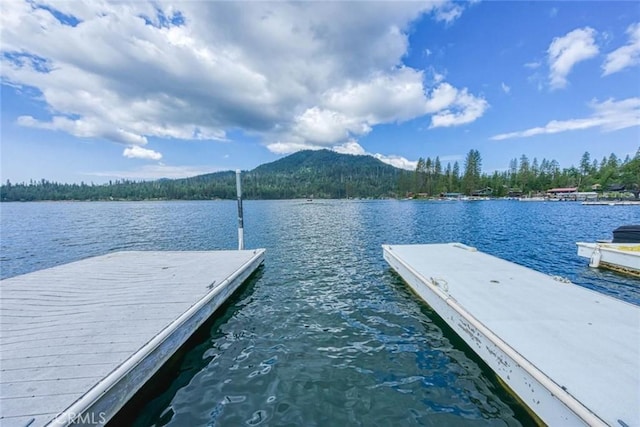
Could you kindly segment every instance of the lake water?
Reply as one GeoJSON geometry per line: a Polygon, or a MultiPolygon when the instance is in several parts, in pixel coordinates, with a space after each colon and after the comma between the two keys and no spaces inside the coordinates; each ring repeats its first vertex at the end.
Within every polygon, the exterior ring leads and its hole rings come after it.
{"type": "MultiPolygon", "coordinates": [[[[640,305],[640,281],[587,267],[588,261],[577,257],[575,242],[611,238],[611,231],[622,224],[640,223],[640,208],[632,206],[585,206],[575,203],[526,203],[511,201],[453,202],[387,201],[316,201],[308,203],[303,201],[245,201],[245,247],[267,249],[265,264],[248,284],[241,289],[174,362],[169,373],[156,382],[140,405],[130,408],[123,422],[140,426],[157,425],[293,425],[530,425],[534,422],[460,339],[390,271],[383,259],[381,245],[459,241],[508,260],[551,274],[566,277],[575,283],[640,305]]],[[[1,277],[5,278],[116,250],[205,250],[236,248],[236,204],[230,201],[203,202],[1,203],[0,249],[1,277]]]]}

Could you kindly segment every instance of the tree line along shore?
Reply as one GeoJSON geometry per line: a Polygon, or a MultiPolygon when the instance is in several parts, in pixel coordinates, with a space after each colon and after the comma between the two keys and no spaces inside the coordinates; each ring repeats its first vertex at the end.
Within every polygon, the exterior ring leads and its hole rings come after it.
{"type": "MultiPolygon", "coordinates": [[[[588,151],[583,154],[577,166],[563,168],[554,160],[530,158],[525,155],[511,160],[506,170],[489,173],[482,173],[482,156],[478,150],[471,149],[460,166],[459,162],[443,164],[438,157],[418,159],[416,170],[410,171],[396,168],[370,156],[341,154],[328,150],[302,151],[243,173],[243,196],[248,199],[343,198],[377,198],[436,197],[452,193],[467,195],[479,194],[501,197],[516,195],[544,194],[549,188],[574,187],[582,191],[595,191],[605,194],[638,198],[640,190],[640,149],[633,157],[627,156],[622,159],[613,153],[601,159],[592,159],[588,151]]],[[[0,200],[4,202],[17,201],[40,201],[179,200],[232,199],[236,198],[235,175],[234,171],[223,171],[189,178],[146,181],[117,180],[102,184],[84,183],[58,183],[43,179],[26,183],[12,183],[8,180],[0,186],[0,200]]]]}

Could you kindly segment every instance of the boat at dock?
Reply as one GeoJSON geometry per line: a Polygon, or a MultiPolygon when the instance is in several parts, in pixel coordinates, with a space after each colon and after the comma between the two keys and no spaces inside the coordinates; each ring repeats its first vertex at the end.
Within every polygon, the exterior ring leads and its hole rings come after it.
{"type": "Polygon", "coordinates": [[[620,227],[613,232],[614,238],[611,242],[604,241],[592,243],[588,242],[577,242],[578,250],[577,255],[589,259],[589,266],[593,268],[604,268],[631,275],[640,277],[640,225],[628,225],[620,227]]]}
{"type": "Polygon", "coordinates": [[[589,266],[595,268],[604,268],[640,277],[640,243],[629,244],[577,242],[578,250],[578,256],[590,259],[589,266]]]}
{"type": "Polygon", "coordinates": [[[542,202],[546,201],[545,197],[520,197],[519,199],[518,197],[518,201],[525,202],[542,202]]]}

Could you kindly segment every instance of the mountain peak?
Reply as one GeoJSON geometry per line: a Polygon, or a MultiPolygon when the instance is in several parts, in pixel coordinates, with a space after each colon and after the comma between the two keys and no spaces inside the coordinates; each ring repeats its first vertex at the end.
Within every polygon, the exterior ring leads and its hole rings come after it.
{"type": "Polygon", "coordinates": [[[262,164],[250,172],[252,173],[279,172],[310,168],[319,172],[328,169],[334,170],[339,169],[343,172],[348,172],[354,169],[360,169],[379,168],[390,174],[397,175],[400,170],[377,159],[369,155],[342,154],[328,149],[320,150],[302,150],[270,163],[262,164]]]}

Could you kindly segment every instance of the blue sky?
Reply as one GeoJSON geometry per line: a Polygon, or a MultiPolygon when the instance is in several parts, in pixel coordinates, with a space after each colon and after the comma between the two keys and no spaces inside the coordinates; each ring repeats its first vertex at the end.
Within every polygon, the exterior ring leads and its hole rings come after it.
{"type": "Polygon", "coordinates": [[[481,151],[484,171],[505,170],[512,158],[522,155],[557,160],[563,168],[577,163],[585,150],[598,160],[614,151],[618,156],[633,155],[640,146],[640,2],[491,2],[275,2],[135,2],[4,1],[0,18],[2,56],[1,177],[16,182],[44,179],[62,182],[103,182],[118,178],[140,179],[175,178],[228,169],[250,169],[301,149],[329,148],[343,153],[370,154],[399,167],[412,168],[419,157],[440,157],[445,162],[461,161],[471,148],[481,151]]]}

